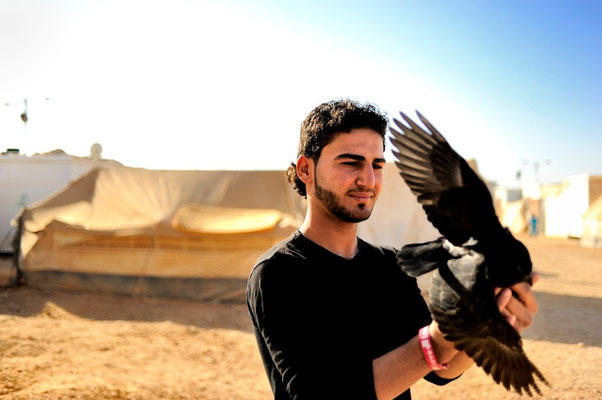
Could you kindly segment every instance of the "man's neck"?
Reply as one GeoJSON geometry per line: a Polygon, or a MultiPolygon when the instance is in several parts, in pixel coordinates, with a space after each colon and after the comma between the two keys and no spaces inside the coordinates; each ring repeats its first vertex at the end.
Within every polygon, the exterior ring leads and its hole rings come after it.
{"type": "Polygon", "coordinates": [[[306,217],[303,224],[299,229],[302,234],[315,243],[336,254],[346,257],[353,257],[357,251],[357,223],[345,222],[336,217],[325,210],[314,210],[310,207],[307,211],[306,217]]]}

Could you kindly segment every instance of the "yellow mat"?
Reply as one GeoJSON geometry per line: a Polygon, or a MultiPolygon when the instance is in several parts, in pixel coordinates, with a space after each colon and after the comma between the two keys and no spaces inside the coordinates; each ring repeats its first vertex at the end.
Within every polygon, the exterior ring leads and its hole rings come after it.
{"type": "Polygon", "coordinates": [[[250,233],[270,230],[274,228],[282,218],[282,214],[280,211],[271,209],[254,209],[232,208],[199,204],[184,204],[178,208],[172,220],[172,225],[176,230],[205,234],[218,234],[222,235],[235,234],[250,233]]]}

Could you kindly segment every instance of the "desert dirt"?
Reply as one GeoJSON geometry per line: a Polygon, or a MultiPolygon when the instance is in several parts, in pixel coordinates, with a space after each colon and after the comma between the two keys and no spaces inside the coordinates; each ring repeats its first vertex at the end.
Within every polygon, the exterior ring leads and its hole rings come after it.
{"type": "MultiPolygon", "coordinates": [[[[122,297],[60,291],[41,290],[25,286],[0,289],[0,398],[7,399],[268,399],[272,396],[257,350],[245,306],[241,304],[205,303],[168,299],[122,297]]],[[[534,289],[539,302],[539,311],[532,326],[523,332],[525,352],[548,379],[552,387],[542,387],[544,399],[602,399],[602,249],[581,248],[577,241],[520,236],[530,250],[535,266],[542,276],[534,289]]],[[[478,368],[473,367],[459,379],[441,388],[420,380],[412,389],[414,399],[525,399],[498,386],[478,368]]],[[[5,259],[0,267],[7,270],[9,264],[5,259]]]]}

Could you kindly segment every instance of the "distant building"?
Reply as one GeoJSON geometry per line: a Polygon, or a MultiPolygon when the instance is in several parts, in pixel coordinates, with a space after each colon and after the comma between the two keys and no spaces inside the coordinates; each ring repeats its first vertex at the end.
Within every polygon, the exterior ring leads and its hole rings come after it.
{"type": "Polygon", "coordinates": [[[580,242],[582,246],[589,247],[598,247],[602,248],[602,196],[600,196],[589,208],[587,212],[583,216],[583,234],[580,242]]]}
{"type": "Polygon", "coordinates": [[[497,216],[500,220],[503,226],[507,227],[513,232],[522,232],[526,230],[526,223],[523,198],[522,193],[522,189],[514,188],[513,189],[500,186],[494,187],[492,195],[497,216]]]}
{"type": "Polygon", "coordinates": [[[602,176],[597,176],[584,173],[567,177],[562,183],[555,185],[541,185],[539,200],[542,208],[541,211],[542,231],[546,236],[572,238],[581,238],[584,232],[583,217],[590,207],[602,194],[602,176]]]}
{"type": "Polygon", "coordinates": [[[550,237],[573,238],[581,239],[583,245],[592,246],[599,242],[602,247],[602,237],[597,238],[602,230],[602,222],[598,223],[602,218],[602,176],[583,173],[569,176],[560,183],[554,184],[539,184],[533,183],[525,184],[519,189],[509,189],[497,186],[494,190],[494,201],[497,213],[503,225],[507,226],[514,232],[526,231],[533,219],[536,224],[536,233],[550,237]]]}

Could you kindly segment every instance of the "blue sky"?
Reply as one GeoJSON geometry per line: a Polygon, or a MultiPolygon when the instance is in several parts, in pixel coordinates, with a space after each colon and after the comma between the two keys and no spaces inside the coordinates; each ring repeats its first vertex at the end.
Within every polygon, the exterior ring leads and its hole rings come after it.
{"type": "Polygon", "coordinates": [[[35,1],[0,0],[0,148],[19,147],[29,154],[61,148],[74,155],[87,155],[92,142],[102,143],[104,156],[131,166],[171,169],[281,169],[295,159],[300,122],[315,105],[334,98],[348,97],[376,103],[393,118],[399,109],[411,115],[416,108],[435,124],[460,154],[477,160],[481,172],[488,179],[516,187],[515,171],[522,168],[524,179],[533,180],[533,163],[551,161],[541,166],[539,176],[543,182],[561,181],[567,175],[584,172],[602,175],[602,3],[595,1],[371,1],[220,1],[35,1]],[[30,119],[25,130],[19,118],[24,97],[28,99],[30,119]]]}

